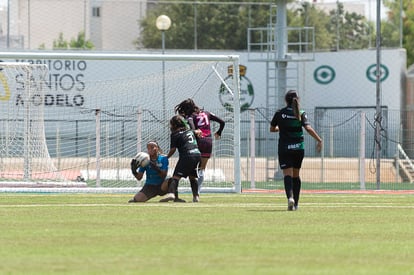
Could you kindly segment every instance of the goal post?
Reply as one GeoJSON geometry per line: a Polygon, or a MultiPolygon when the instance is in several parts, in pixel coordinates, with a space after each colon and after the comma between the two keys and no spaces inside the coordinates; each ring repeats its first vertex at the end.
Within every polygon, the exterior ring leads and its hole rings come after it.
{"type": "MultiPolygon", "coordinates": [[[[144,182],[137,182],[130,173],[129,160],[140,150],[145,150],[145,144],[150,140],[157,140],[164,151],[168,150],[170,133],[168,121],[174,114],[174,107],[184,99],[191,98],[201,107],[225,119],[226,125],[220,141],[214,141],[212,157],[207,166],[205,180],[203,186],[205,192],[241,192],[240,133],[240,80],[238,55],[190,55],[108,53],[5,52],[1,52],[2,59],[14,61],[12,65],[22,71],[24,67],[39,67],[46,68],[46,74],[35,83],[31,75],[26,82],[35,85],[35,95],[28,105],[18,99],[23,95],[28,96],[30,92],[30,85],[25,86],[29,91],[19,92],[13,88],[9,92],[3,87],[11,87],[16,84],[16,72],[6,75],[0,80],[4,82],[0,91],[0,104],[8,106],[13,112],[0,113],[1,133],[10,132],[14,121],[24,121],[22,110],[26,108],[26,117],[30,118],[30,125],[43,135],[37,134],[35,142],[27,142],[21,146],[28,152],[36,146],[37,154],[47,155],[49,165],[47,173],[55,173],[56,177],[49,180],[30,177],[34,156],[25,161],[20,170],[25,176],[17,177],[7,172],[13,164],[8,156],[14,145],[2,134],[2,149],[0,165],[4,168],[0,174],[0,187],[26,187],[31,182],[30,188],[38,187],[41,183],[56,187],[62,186],[64,191],[73,192],[77,186],[81,192],[133,192],[144,182]],[[227,91],[226,104],[224,107],[218,98],[223,92],[223,86],[227,91]],[[165,69],[161,70],[160,62],[165,62],[165,69]],[[18,114],[14,114],[15,110],[20,110],[18,114]],[[233,73],[229,79],[229,71],[233,73]]],[[[174,168],[179,155],[175,154],[170,160],[170,171],[174,168]]],[[[189,184],[185,182],[179,184],[181,188],[190,190],[189,184]]],[[[32,132],[28,131],[23,136],[28,139],[32,132]]]]}

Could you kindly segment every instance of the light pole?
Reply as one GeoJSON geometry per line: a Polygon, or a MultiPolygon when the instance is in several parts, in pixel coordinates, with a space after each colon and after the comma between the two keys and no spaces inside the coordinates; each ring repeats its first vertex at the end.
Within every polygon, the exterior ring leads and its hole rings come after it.
{"type": "Polygon", "coordinates": [[[7,9],[7,35],[6,46],[8,50],[10,47],[10,20],[11,22],[10,17],[10,0],[8,0],[7,9]]]}
{"type": "MultiPolygon", "coordinates": [[[[169,17],[166,15],[161,15],[157,17],[156,21],[156,25],[157,29],[161,31],[162,37],[162,54],[164,54],[165,50],[165,31],[169,29],[171,25],[171,21],[169,17]]],[[[165,80],[165,62],[166,61],[162,60],[162,96],[163,116],[163,120],[166,121],[166,101],[165,80]]]]}

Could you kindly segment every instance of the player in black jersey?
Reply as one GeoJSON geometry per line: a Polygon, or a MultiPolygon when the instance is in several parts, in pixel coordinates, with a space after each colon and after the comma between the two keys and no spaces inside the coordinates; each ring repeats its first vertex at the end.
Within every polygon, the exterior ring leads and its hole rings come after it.
{"type": "Polygon", "coordinates": [[[286,107],[276,111],[270,124],[270,132],[279,132],[278,152],[279,164],[280,168],[283,170],[285,191],[288,199],[288,210],[290,211],[299,209],[298,208],[299,197],[301,188],[300,170],[304,155],[304,137],[302,127],[317,141],[317,150],[320,151],[322,147],[322,139],[311,126],[307,119],[307,115],[304,111],[300,110],[298,93],[294,90],[290,90],[285,94],[286,107]]]}
{"type": "Polygon", "coordinates": [[[193,131],[187,127],[185,119],[180,115],[176,115],[170,119],[170,127],[171,131],[170,140],[170,149],[167,155],[168,158],[171,157],[177,149],[179,153],[179,158],[173,173],[173,177],[169,179],[168,185],[168,193],[165,198],[160,201],[164,202],[173,201],[186,202],[178,198],[178,190],[177,192],[178,184],[180,179],[189,177],[190,182],[193,195],[194,196],[198,195],[197,172],[197,168],[200,162],[201,156],[193,131]]]}
{"type": "Polygon", "coordinates": [[[213,141],[213,137],[217,140],[221,138],[221,135],[225,125],[225,121],[214,114],[208,111],[199,108],[191,98],[187,98],[175,107],[175,112],[183,116],[187,121],[189,127],[193,130],[197,140],[198,147],[201,153],[201,159],[199,168],[198,173],[198,194],[193,197],[193,202],[199,202],[199,198],[201,189],[204,179],[204,174],[208,161],[212,155],[213,141]],[[214,133],[212,132],[211,121],[217,122],[219,125],[219,129],[214,133]]]}

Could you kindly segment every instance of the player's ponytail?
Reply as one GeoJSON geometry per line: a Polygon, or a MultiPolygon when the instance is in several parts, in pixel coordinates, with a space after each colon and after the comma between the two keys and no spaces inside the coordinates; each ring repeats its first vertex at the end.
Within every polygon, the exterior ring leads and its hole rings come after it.
{"type": "Polygon", "coordinates": [[[301,121],[300,108],[298,98],[293,98],[292,103],[292,107],[295,117],[300,121],[301,121]]]}
{"type": "Polygon", "coordinates": [[[301,121],[300,108],[299,102],[299,98],[297,92],[294,90],[290,90],[286,93],[285,98],[285,100],[288,106],[292,107],[295,117],[300,121],[301,121]]]}

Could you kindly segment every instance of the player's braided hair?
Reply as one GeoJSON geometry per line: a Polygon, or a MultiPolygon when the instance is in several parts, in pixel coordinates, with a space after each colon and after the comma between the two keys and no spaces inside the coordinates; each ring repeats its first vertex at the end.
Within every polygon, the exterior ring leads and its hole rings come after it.
{"type": "Polygon", "coordinates": [[[179,104],[175,106],[175,113],[177,113],[185,117],[191,116],[197,109],[198,111],[198,107],[195,103],[191,98],[189,98],[183,101],[179,104]]]}
{"type": "Polygon", "coordinates": [[[299,98],[297,92],[294,90],[290,90],[286,93],[285,98],[285,100],[288,106],[292,107],[295,117],[300,121],[301,121],[300,108],[299,102],[299,98]]]}

